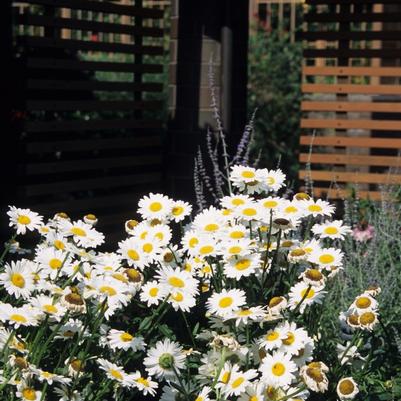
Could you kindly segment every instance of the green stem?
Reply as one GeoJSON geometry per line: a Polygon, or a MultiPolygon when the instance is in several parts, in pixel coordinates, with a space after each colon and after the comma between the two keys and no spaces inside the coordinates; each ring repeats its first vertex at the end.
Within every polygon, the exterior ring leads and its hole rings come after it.
{"type": "Polygon", "coordinates": [[[180,311],[182,315],[188,332],[191,340],[192,345],[195,349],[196,346],[194,338],[188,321],[184,311],[183,312],[180,308],[180,311]]]}

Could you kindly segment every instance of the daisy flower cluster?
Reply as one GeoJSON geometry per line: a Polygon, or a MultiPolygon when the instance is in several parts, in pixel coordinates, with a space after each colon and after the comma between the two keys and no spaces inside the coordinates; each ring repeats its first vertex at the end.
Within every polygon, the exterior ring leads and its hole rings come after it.
{"type": "Polygon", "coordinates": [[[16,259],[16,254],[3,254],[0,270],[0,347],[1,351],[0,392],[2,399],[43,400],[139,400],[143,396],[165,401],[304,401],[316,393],[333,394],[341,399],[352,399],[359,391],[355,380],[349,375],[351,350],[356,357],[359,340],[373,329],[378,319],[377,291],[371,288],[357,298],[340,320],[351,339],[334,368],[322,359],[318,341],[324,336],[318,325],[331,280],[343,269],[344,255],[340,248],[341,242],[352,231],[340,220],[333,220],[335,206],[300,192],[289,198],[277,194],[285,185],[282,171],[233,166],[229,178],[236,192],[221,198],[219,207],[211,206],[193,216],[190,203],[151,193],[138,202],[137,217],[125,222],[126,238],[119,242],[115,252],[102,251],[105,236],[96,229],[97,219],[92,213],[75,222],[65,213],[58,213],[48,221],[30,210],[9,207],[10,225],[18,236],[34,230],[40,238],[30,257],[16,259]]]}

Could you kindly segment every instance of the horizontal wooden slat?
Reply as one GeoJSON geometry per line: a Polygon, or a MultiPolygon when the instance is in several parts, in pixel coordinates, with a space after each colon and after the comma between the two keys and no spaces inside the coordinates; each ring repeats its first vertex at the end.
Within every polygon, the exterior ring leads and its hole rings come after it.
{"type": "Polygon", "coordinates": [[[302,69],[302,73],[308,76],[312,75],[313,76],[401,76],[401,67],[312,67],[304,66],[302,69]]]}
{"type": "Polygon", "coordinates": [[[161,121],[135,120],[101,120],[83,121],[66,121],[44,122],[39,121],[33,122],[26,122],[24,126],[25,131],[34,133],[37,132],[50,132],[73,131],[105,130],[141,128],[161,128],[162,126],[161,121]]]}
{"type": "Polygon", "coordinates": [[[97,150],[126,149],[137,149],[149,147],[156,148],[161,145],[161,140],[160,135],[157,136],[154,135],[150,136],[135,137],[121,138],[97,138],[96,140],[90,139],[70,140],[46,142],[30,142],[25,145],[26,152],[29,154],[41,153],[52,153],[60,151],[65,152],[81,152],[97,150]]]}
{"type": "Polygon", "coordinates": [[[397,138],[382,138],[360,137],[331,136],[317,136],[313,137],[309,135],[302,135],[300,138],[300,144],[303,145],[310,146],[312,140],[313,145],[326,146],[349,147],[376,148],[401,149],[401,139],[397,138]]]}
{"type": "Polygon", "coordinates": [[[105,62],[85,61],[81,61],[58,59],[34,58],[28,58],[25,65],[29,68],[44,69],[72,70],[91,71],[112,71],[119,72],[142,73],[163,73],[163,66],[155,64],[140,64],[120,62],[105,62]]]}
{"type": "Polygon", "coordinates": [[[20,36],[18,39],[18,43],[26,47],[45,48],[53,48],[73,50],[95,51],[113,53],[143,54],[154,55],[162,55],[164,51],[163,46],[141,46],[133,44],[112,43],[102,42],[96,42],[80,40],[60,39],[30,36],[20,36]]]}
{"type": "MultiPolygon", "coordinates": [[[[75,218],[77,216],[71,214],[81,210],[85,214],[93,212],[94,208],[99,209],[127,205],[132,205],[134,199],[138,196],[137,192],[129,191],[122,193],[102,196],[96,195],[96,197],[90,197],[79,199],[72,199],[68,201],[39,202],[38,209],[42,213],[48,214],[50,211],[53,213],[61,211],[67,212],[70,216],[75,218]]],[[[35,203],[31,203],[31,207],[35,210],[35,203]]],[[[101,218],[100,214],[98,217],[101,218]]]]}
{"type": "Polygon", "coordinates": [[[367,85],[345,84],[306,84],[302,84],[302,91],[305,93],[346,93],[369,94],[394,94],[401,95],[401,86],[397,85],[367,85]]]}
{"type": "MultiPolygon", "coordinates": [[[[348,4],[399,4],[399,0],[346,0],[348,4]]],[[[305,0],[306,4],[316,5],[335,4],[344,4],[344,0],[305,0]]]]}
{"type": "Polygon", "coordinates": [[[401,13],[396,12],[386,13],[322,13],[308,12],[304,17],[304,22],[399,22],[401,19],[401,13]]]}
{"type": "MultiPolygon", "coordinates": [[[[331,188],[313,187],[313,197],[326,197],[330,199],[346,199],[352,196],[353,191],[350,189],[341,189],[331,188]]],[[[388,200],[389,197],[388,194],[377,191],[362,191],[357,189],[353,190],[356,191],[356,196],[361,199],[369,199],[375,201],[388,200]]]]}
{"type": "Polygon", "coordinates": [[[55,90],[78,91],[108,91],[131,92],[159,92],[163,90],[163,84],[150,82],[146,83],[123,82],[119,81],[79,81],[63,80],[29,79],[27,81],[27,89],[44,90],[55,90]]]}
{"type": "Polygon", "coordinates": [[[321,111],[352,112],[356,111],[365,112],[385,112],[392,113],[401,112],[401,103],[377,102],[340,102],[332,101],[334,102],[316,101],[303,101],[301,104],[301,110],[306,111],[321,111]]]}
{"type": "Polygon", "coordinates": [[[301,153],[299,157],[300,162],[305,163],[309,162],[313,163],[326,164],[354,165],[369,166],[401,167],[401,157],[387,156],[362,155],[352,154],[341,154],[319,153],[301,153]]]}
{"type": "Polygon", "coordinates": [[[374,184],[401,184],[401,175],[384,173],[383,174],[375,173],[344,172],[328,171],[321,171],[313,170],[309,171],[305,170],[299,170],[299,178],[304,179],[307,177],[311,177],[315,181],[342,182],[350,183],[355,184],[361,183],[374,184]]]}
{"type": "Polygon", "coordinates": [[[156,110],[162,108],[163,102],[159,101],[77,101],[72,100],[66,101],[40,100],[38,101],[27,101],[25,105],[26,110],[32,111],[35,110],[46,110],[63,111],[78,110],[85,111],[108,110],[119,110],[123,111],[132,110],[156,110]]]}
{"type": "Polygon", "coordinates": [[[306,40],[311,42],[319,40],[333,41],[344,40],[350,40],[354,41],[361,40],[379,40],[383,41],[388,40],[399,40],[401,36],[401,31],[392,31],[314,31],[300,32],[296,35],[299,39],[306,40]]]}
{"type": "Polygon", "coordinates": [[[162,158],[161,151],[155,150],[155,154],[113,158],[98,158],[94,159],[86,158],[84,163],[82,159],[78,160],[37,163],[29,163],[21,166],[28,175],[45,174],[58,174],[66,172],[81,171],[104,169],[109,169],[119,167],[147,166],[150,165],[160,165],[162,158]]]}
{"type": "Polygon", "coordinates": [[[130,25],[126,25],[115,23],[110,23],[75,19],[69,18],[57,18],[46,16],[27,14],[19,14],[14,17],[15,24],[18,24],[30,26],[42,26],[75,30],[90,31],[110,33],[115,33],[133,35],[139,35],[153,37],[162,37],[164,32],[162,28],[144,27],[136,26],[132,24],[130,25]]]}
{"type": "Polygon", "coordinates": [[[397,58],[397,53],[392,49],[304,49],[303,54],[304,58],[380,58],[384,59],[389,58],[394,59],[401,58],[401,54],[397,58]]]}
{"type": "Polygon", "coordinates": [[[385,131],[401,130],[401,121],[377,120],[356,120],[318,119],[301,119],[301,128],[317,128],[352,129],[365,129],[372,130],[370,129],[385,131]]]}
{"type": "Polygon", "coordinates": [[[106,188],[129,187],[135,186],[137,184],[157,182],[161,180],[161,173],[149,173],[147,174],[142,174],[118,176],[111,176],[89,179],[78,180],[58,181],[54,183],[36,184],[21,186],[20,190],[24,192],[26,196],[33,196],[62,193],[69,191],[89,191],[93,189],[100,188],[104,189],[106,188]]]}
{"type": "Polygon", "coordinates": [[[62,8],[66,8],[84,10],[131,16],[140,16],[146,18],[162,18],[164,13],[163,10],[152,8],[146,8],[124,5],[120,5],[109,2],[85,0],[24,0],[23,3],[27,3],[62,8]]]}

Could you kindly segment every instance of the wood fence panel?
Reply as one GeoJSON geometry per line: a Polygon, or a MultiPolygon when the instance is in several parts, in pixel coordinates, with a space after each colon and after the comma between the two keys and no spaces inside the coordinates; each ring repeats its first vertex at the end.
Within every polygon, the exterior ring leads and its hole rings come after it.
{"type": "Polygon", "coordinates": [[[124,220],[133,216],[138,198],[147,192],[160,190],[163,177],[161,131],[163,127],[159,112],[163,105],[160,94],[164,88],[159,78],[164,69],[161,58],[163,54],[163,29],[145,25],[146,20],[161,20],[165,12],[161,9],[143,6],[141,0],[128,0],[121,4],[96,0],[27,0],[22,2],[11,1],[13,17],[14,65],[17,79],[13,85],[16,89],[13,98],[13,138],[17,141],[10,150],[15,156],[15,184],[19,207],[28,207],[50,216],[59,211],[71,212],[73,218],[79,218],[90,212],[99,215],[101,229],[107,225],[110,231],[117,227],[122,235],[124,220]]]}
{"type": "Polygon", "coordinates": [[[300,140],[301,150],[299,158],[301,164],[300,179],[304,180],[309,190],[313,187],[315,195],[323,195],[333,198],[343,197],[354,184],[358,188],[358,196],[381,199],[380,186],[401,184],[401,160],[399,156],[401,149],[401,52],[401,3],[394,0],[352,0],[345,2],[338,0],[306,0],[308,10],[305,16],[306,28],[299,36],[305,43],[302,90],[304,95],[301,107],[304,114],[300,124],[303,131],[300,140]]]}

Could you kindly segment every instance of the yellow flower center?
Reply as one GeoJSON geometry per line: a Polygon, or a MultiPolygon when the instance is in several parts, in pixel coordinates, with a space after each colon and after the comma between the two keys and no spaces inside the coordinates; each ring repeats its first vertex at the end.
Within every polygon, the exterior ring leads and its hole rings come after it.
{"type": "Polygon", "coordinates": [[[28,216],[24,215],[19,215],[17,219],[18,223],[23,225],[27,225],[31,223],[31,219],[28,216]]]}
{"type": "Polygon", "coordinates": [[[202,246],[199,251],[201,253],[199,254],[206,255],[212,253],[214,251],[214,247],[210,245],[204,245],[206,246],[202,246]]]}
{"type": "Polygon", "coordinates": [[[138,252],[132,249],[129,249],[127,253],[128,257],[133,260],[136,261],[140,260],[139,259],[139,255],[138,252]]]}
{"type": "Polygon", "coordinates": [[[294,343],[295,339],[295,337],[293,333],[292,332],[288,332],[287,336],[286,338],[282,340],[283,344],[288,345],[288,346],[294,343]]]}
{"type": "Polygon", "coordinates": [[[241,173],[241,174],[243,178],[247,178],[248,179],[253,178],[255,177],[255,173],[252,171],[246,170],[241,173]]]}
{"type": "Polygon", "coordinates": [[[10,320],[20,323],[26,323],[27,321],[26,317],[22,315],[18,314],[13,314],[10,316],[10,320]]]}
{"type": "Polygon", "coordinates": [[[172,213],[174,216],[178,216],[182,214],[184,210],[184,208],[180,206],[175,206],[174,208],[173,206],[172,213]]]}
{"type": "Polygon", "coordinates": [[[304,298],[309,299],[313,297],[315,293],[315,291],[313,289],[308,287],[308,288],[303,289],[301,292],[301,298],[304,298]]]}
{"type": "Polygon", "coordinates": [[[324,381],[324,377],[320,369],[316,367],[310,367],[306,370],[306,374],[312,379],[316,382],[319,383],[324,381]]]}
{"type": "Polygon", "coordinates": [[[328,227],[327,226],[324,230],[324,233],[330,235],[334,235],[338,233],[339,232],[337,228],[332,226],[328,227]]]}
{"type": "Polygon", "coordinates": [[[48,304],[46,305],[44,305],[43,308],[45,311],[51,314],[57,313],[58,311],[57,307],[53,306],[55,305],[48,304]]]}
{"type": "Polygon", "coordinates": [[[126,332],[125,332],[120,335],[120,337],[121,341],[125,342],[129,342],[134,338],[130,333],[126,332]]]}
{"type": "Polygon", "coordinates": [[[24,399],[31,401],[33,401],[37,399],[36,392],[34,389],[30,388],[26,388],[22,390],[22,395],[24,399]]]}
{"type": "Polygon", "coordinates": [[[231,205],[238,206],[239,206],[245,203],[246,202],[242,199],[238,198],[233,198],[235,199],[232,199],[231,203],[233,204],[231,205]]]}
{"type": "Polygon", "coordinates": [[[258,397],[255,395],[248,398],[250,399],[247,401],[259,401],[258,397]]]}
{"type": "Polygon", "coordinates": [[[107,296],[113,296],[117,294],[117,291],[113,288],[109,286],[103,286],[99,288],[99,291],[103,293],[107,294],[107,296]]]}
{"type": "Polygon", "coordinates": [[[229,248],[229,253],[232,254],[237,254],[241,252],[242,248],[239,246],[234,246],[229,248]]]}
{"type": "Polygon", "coordinates": [[[221,380],[222,383],[227,384],[230,378],[231,374],[230,372],[224,372],[224,373],[221,380]]]}
{"type": "Polygon", "coordinates": [[[230,233],[230,237],[234,239],[240,239],[244,237],[244,233],[241,231],[234,231],[230,233]]]}
{"type": "Polygon", "coordinates": [[[264,207],[270,209],[274,208],[278,206],[278,202],[273,200],[268,200],[270,201],[265,201],[263,204],[264,207]]]}
{"type": "Polygon", "coordinates": [[[82,228],[78,227],[72,227],[70,230],[70,231],[73,235],[85,237],[87,235],[85,231],[82,228]]]}
{"type": "Polygon", "coordinates": [[[143,231],[140,235],[139,238],[143,240],[147,237],[148,233],[147,231],[143,231]]]}
{"type": "Polygon", "coordinates": [[[251,263],[252,262],[248,259],[239,259],[235,264],[235,268],[240,271],[245,270],[250,267],[251,263]]]}
{"type": "Polygon", "coordinates": [[[234,389],[240,386],[245,380],[243,377],[240,377],[238,378],[232,382],[232,385],[231,385],[234,389]]]}
{"type": "Polygon", "coordinates": [[[190,248],[194,248],[199,242],[199,240],[198,239],[194,237],[195,238],[191,238],[189,242],[189,246],[190,248]]]}
{"type": "Polygon", "coordinates": [[[376,315],[372,312],[366,312],[360,315],[362,316],[359,317],[359,321],[361,325],[368,325],[374,323],[376,319],[376,315]]]}
{"type": "Polygon", "coordinates": [[[122,380],[123,378],[123,376],[118,370],[114,369],[110,369],[109,372],[112,377],[118,380],[122,380]]]}
{"type": "Polygon", "coordinates": [[[279,305],[283,300],[283,297],[273,297],[269,302],[269,304],[268,304],[270,308],[272,308],[279,305]]]}
{"type": "Polygon", "coordinates": [[[50,268],[54,270],[60,269],[62,265],[62,261],[61,260],[56,258],[52,258],[51,260],[50,258],[49,264],[50,268]]]}
{"type": "Polygon", "coordinates": [[[149,290],[149,295],[152,297],[156,297],[158,295],[159,289],[156,287],[154,287],[149,290]]]}
{"type": "Polygon", "coordinates": [[[289,206],[283,210],[287,213],[294,213],[298,212],[298,209],[294,206],[289,206]]]}
{"type": "Polygon", "coordinates": [[[279,362],[276,362],[272,367],[272,373],[276,376],[281,376],[285,373],[286,369],[285,370],[285,365],[279,362]]]}
{"type": "Polygon", "coordinates": [[[155,234],[155,236],[158,240],[162,241],[164,238],[164,234],[161,232],[159,232],[155,234]]]}
{"type": "Polygon", "coordinates": [[[306,253],[303,249],[299,248],[297,249],[293,249],[290,253],[291,256],[298,257],[304,256],[306,253]]]}
{"type": "Polygon", "coordinates": [[[257,212],[254,208],[245,208],[242,212],[243,215],[248,216],[254,216],[258,213],[257,212]]]}
{"type": "Polygon", "coordinates": [[[144,252],[149,253],[151,253],[153,249],[153,245],[151,243],[147,243],[145,244],[144,244],[142,248],[144,252]]]}
{"type": "Polygon", "coordinates": [[[232,305],[233,301],[234,300],[230,297],[222,297],[219,302],[219,306],[222,308],[226,308],[232,305]]]}
{"type": "Polygon", "coordinates": [[[157,212],[161,210],[162,208],[162,204],[159,202],[152,202],[149,207],[149,209],[153,212],[157,212]]]}
{"type": "Polygon", "coordinates": [[[329,254],[324,254],[319,257],[319,262],[324,264],[328,264],[333,263],[335,259],[333,255],[329,254]]]}
{"type": "Polygon", "coordinates": [[[318,205],[314,204],[310,205],[309,204],[308,210],[311,212],[320,212],[322,211],[322,207],[318,205]]]}
{"type": "Polygon", "coordinates": [[[184,298],[182,294],[183,293],[178,292],[173,294],[171,295],[173,296],[171,296],[174,301],[178,302],[182,302],[184,298]]]}
{"type": "Polygon", "coordinates": [[[273,178],[275,177],[268,176],[266,180],[268,185],[272,185],[277,181],[273,178]]]}
{"type": "Polygon", "coordinates": [[[372,303],[370,299],[367,297],[359,297],[356,301],[356,306],[361,309],[365,309],[370,307],[372,303]]]}
{"type": "Polygon", "coordinates": [[[63,242],[59,240],[55,240],[53,244],[55,248],[59,250],[63,250],[65,247],[65,246],[63,242]]]}
{"type": "Polygon", "coordinates": [[[113,276],[112,277],[119,281],[126,283],[128,283],[129,280],[122,274],[120,273],[115,273],[111,275],[113,276]]]}
{"type": "Polygon", "coordinates": [[[207,224],[204,228],[205,231],[211,232],[215,231],[219,229],[219,225],[218,225],[214,223],[209,223],[211,224],[207,224]]]}
{"type": "Polygon", "coordinates": [[[146,387],[149,387],[150,384],[148,380],[142,377],[138,377],[140,378],[136,379],[136,382],[146,387]]]}
{"type": "Polygon", "coordinates": [[[305,277],[313,281],[318,281],[322,279],[323,277],[322,273],[319,270],[315,269],[308,269],[305,273],[305,277]]]}
{"type": "Polygon", "coordinates": [[[174,287],[181,288],[185,287],[185,284],[183,280],[178,277],[174,276],[173,276],[169,278],[168,281],[169,284],[174,287]]]}
{"type": "Polygon", "coordinates": [[[50,372],[44,371],[42,371],[41,375],[46,378],[49,378],[54,377],[54,374],[50,372]]]}
{"type": "Polygon", "coordinates": [[[204,399],[204,397],[200,396],[199,396],[194,400],[197,401],[203,401],[204,399]]]}
{"type": "Polygon", "coordinates": [[[248,316],[252,314],[251,310],[247,309],[242,309],[244,310],[241,310],[238,312],[237,313],[238,316],[248,316]]]}
{"type": "Polygon", "coordinates": [[[278,339],[279,337],[279,333],[275,331],[273,331],[269,333],[265,336],[265,339],[268,341],[274,341],[278,339]]]}
{"type": "Polygon", "coordinates": [[[355,387],[352,381],[348,379],[344,379],[340,382],[339,387],[339,391],[341,394],[342,395],[349,395],[353,393],[355,388],[355,387]]]}
{"type": "Polygon", "coordinates": [[[11,276],[11,281],[13,285],[20,288],[24,288],[25,286],[25,280],[23,276],[19,273],[13,273],[11,276]]]}

